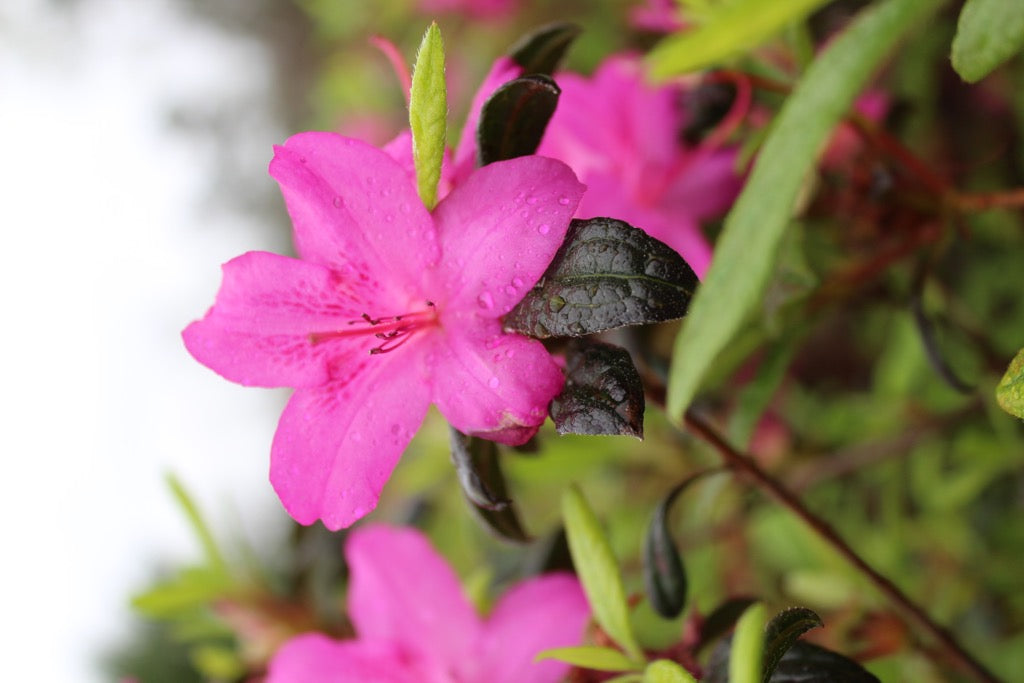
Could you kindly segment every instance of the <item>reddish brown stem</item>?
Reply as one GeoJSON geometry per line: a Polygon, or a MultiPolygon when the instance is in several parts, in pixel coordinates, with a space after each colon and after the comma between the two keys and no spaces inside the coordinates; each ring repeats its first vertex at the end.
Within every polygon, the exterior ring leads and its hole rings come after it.
{"type": "Polygon", "coordinates": [[[934,621],[926,612],[891,581],[868,564],[839,534],[831,525],[805,507],[798,497],[767,473],[749,456],[733,448],[712,425],[690,410],[685,415],[685,424],[714,447],[728,466],[740,473],[802,520],[835,550],[869,579],[876,588],[941,645],[944,654],[951,663],[974,680],[989,683],[998,683],[999,679],[962,647],[947,629],[934,621]]]}

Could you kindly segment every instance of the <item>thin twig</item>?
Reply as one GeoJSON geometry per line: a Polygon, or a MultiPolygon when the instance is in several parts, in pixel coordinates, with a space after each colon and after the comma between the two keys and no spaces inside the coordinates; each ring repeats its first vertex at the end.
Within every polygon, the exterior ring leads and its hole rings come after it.
{"type": "Polygon", "coordinates": [[[685,424],[714,447],[728,466],[747,477],[757,486],[801,519],[835,550],[869,579],[880,591],[941,645],[948,660],[975,680],[990,683],[998,683],[999,679],[960,645],[952,633],[932,619],[925,610],[913,601],[891,581],[868,564],[838,533],[831,525],[804,506],[800,499],[765,471],[749,456],[733,448],[710,423],[691,410],[685,414],[685,424]]]}

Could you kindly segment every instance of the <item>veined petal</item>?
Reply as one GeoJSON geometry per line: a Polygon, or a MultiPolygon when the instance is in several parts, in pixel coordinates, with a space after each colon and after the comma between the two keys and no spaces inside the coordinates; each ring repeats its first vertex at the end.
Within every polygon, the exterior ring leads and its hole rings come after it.
{"type": "Polygon", "coordinates": [[[481,669],[488,673],[486,680],[492,683],[557,683],[566,673],[570,666],[551,660],[534,663],[534,658],[540,651],[551,648],[581,645],[584,628],[590,616],[590,610],[577,578],[567,574],[551,574],[526,581],[514,587],[501,598],[484,626],[485,633],[480,661],[481,669]]]}
{"type": "Polygon", "coordinates": [[[361,638],[382,639],[396,643],[405,651],[422,660],[426,669],[444,669],[454,673],[467,661],[475,657],[482,626],[481,622],[465,595],[458,579],[447,563],[433,548],[425,536],[418,531],[378,525],[368,525],[352,531],[346,543],[345,552],[351,573],[348,597],[349,614],[361,638]]]}
{"type": "Polygon", "coordinates": [[[474,95],[454,156],[453,173],[452,179],[456,185],[467,179],[476,167],[478,143],[477,138],[477,130],[482,109],[484,105],[498,87],[522,75],[522,68],[509,57],[503,56],[496,60],[479,88],[474,95]]]}
{"type": "Polygon", "coordinates": [[[441,275],[449,309],[475,310],[481,316],[496,318],[508,312],[541,277],[561,244],[571,218],[585,189],[568,167],[559,161],[535,156],[528,156],[494,163],[477,170],[435,208],[434,217],[442,244],[447,270],[441,275]]]}
{"type": "Polygon", "coordinates": [[[512,445],[522,444],[534,435],[546,417],[548,405],[565,383],[562,372],[541,343],[520,335],[503,333],[498,320],[483,320],[478,318],[474,321],[446,320],[445,335],[437,342],[433,366],[434,402],[451,424],[461,432],[512,445]]]}
{"type": "Polygon", "coordinates": [[[270,479],[286,510],[299,523],[310,524],[320,518],[331,530],[347,527],[373,510],[391,471],[422,421],[429,405],[429,385],[423,369],[420,339],[412,339],[405,346],[383,354],[353,353],[337,358],[331,368],[332,379],[324,386],[296,390],[282,415],[272,445],[270,479]]]}
{"type": "Polygon", "coordinates": [[[311,343],[311,333],[344,328],[366,310],[364,301],[374,295],[359,278],[344,279],[324,266],[265,252],[248,252],[223,265],[223,280],[214,305],[202,320],[193,323],[182,333],[186,347],[195,358],[228,379],[249,386],[311,387],[324,383],[329,377],[329,359],[338,353],[338,344],[360,344],[368,350],[368,339],[336,340],[321,344],[311,343]]]}
{"type": "Polygon", "coordinates": [[[275,147],[275,155],[270,165],[270,173],[280,183],[287,207],[293,222],[296,247],[303,259],[326,265],[343,273],[353,268],[359,277],[378,282],[381,290],[407,295],[422,279],[424,270],[434,265],[439,257],[436,234],[428,212],[417,196],[414,184],[406,170],[385,152],[360,141],[331,133],[309,132],[293,136],[282,146],[275,147]]]}
{"type": "Polygon", "coordinates": [[[365,683],[370,680],[376,683],[419,683],[424,679],[404,660],[402,650],[392,643],[366,640],[337,641],[317,633],[309,633],[294,637],[281,646],[270,661],[266,683],[365,683]]]}

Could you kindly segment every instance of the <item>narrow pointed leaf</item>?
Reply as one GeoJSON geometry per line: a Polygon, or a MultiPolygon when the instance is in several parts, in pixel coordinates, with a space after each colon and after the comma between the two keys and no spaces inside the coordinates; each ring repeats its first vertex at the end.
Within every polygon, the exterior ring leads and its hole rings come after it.
{"type": "Polygon", "coordinates": [[[769,622],[764,635],[764,656],[762,678],[762,683],[768,683],[781,659],[803,633],[811,629],[824,626],[821,618],[813,611],[807,608],[795,607],[783,611],[778,614],[769,622]]]}
{"type": "Polygon", "coordinates": [[[594,342],[587,343],[577,342],[570,346],[566,354],[566,383],[562,391],[551,403],[550,413],[559,434],[614,435],[627,435],[642,439],[645,402],[642,382],[627,350],[612,345],[594,342]]]}
{"type": "Polygon", "coordinates": [[[652,662],[648,665],[644,672],[643,683],[696,683],[696,679],[685,669],[672,661],[663,659],[652,662]]]}
{"type": "Polygon", "coordinates": [[[668,520],[671,507],[680,494],[696,481],[708,474],[721,471],[716,469],[702,471],[688,477],[670,491],[656,508],[647,529],[644,545],[644,578],[648,599],[652,607],[658,614],[667,619],[673,619],[682,613],[686,603],[687,585],[687,576],[677,547],[670,532],[668,520]]]}
{"type": "Polygon", "coordinates": [[[973,83],[981,79],[1024,47],[1024,5],[1018,0],[967,0],[960,13],[956,33],[952,44],[951,59],[953,67],[964,80],[973,83]]]}
{"type": "Polygon", "coordinates": [[[443,41],[437,23],[432,23],[424,35],[418,51],[414,67],[410,92],[409,115],[417,189],[419,195],[427,209],[433,209],[437,201],[437,192],[446,142],[447,98],[444,70],[445,64],[443,41]]]}
{"type": "Polygon", "coordinates": [[[996,389],[997,402],[1004,411],[1019,418],[1024,419],[1024,349],[1021,349],[1011,362],[996,389]]]}
{"type": "Polygon", "coordinates": [[[727,344],[764,293],[781,240],[793,212],[799,190],[830,133],[881,62],[910,30],[925,23],[925,18],[942,4],[939,0],[887,0],[863,12],[810,66],[775,120],[748,181],[729,215],[715,248],[714,260],[675,343],[668,395],[668,413],[678,420],[694,397],[713,360],[727,344]]]}
{"type": "Polygon", "coordinates": [[[759,601],[747,609],[737,623],[729,656],[729,683],[760,683],[761,679],[765,624],[766,620],[766,606],[759,601]]]}
{"type": "Polygon", "coordinates": [[[523,68],[523,74],[539,74],[552,75],[557,68],[568,49],[581,32],[581,27],[567,22],[557,22],[545,25],[522,37],[509,51],[509,57],[523,68]]]}
{"type": "Polygon", "coordinates": [[[636,662],[643,662],[643,656],[634,634],[630,620],[625,590],[616,560],[598,520],[577,486],[571,486],[564,494],[562,500],[562,511],[571,554],[574,565],[598,625],[636,662]]]}
{"type": "Polygon", "coordinates": [[[495,91],[483,106],[477,131],[479,162],[481,166],[500,161],[533,154],[539,146],[547,125],[557,106],[560,89],[550,77],[540,74],[532,74],[515,79],[504,84],[495,91]]]}
{"type": "Polygon", "coordinates": [[[531,539],[522,526],[514,505],[507,493],[507,488],[500,464],[497,444],[491,441],[465,435],[450,427],[451,456],[463,493],[477,515],[489,529],[504,539],[516,542],[527,542],[531,539]]]}
{"type": "Polygon", "coordinates": [[[208,566],[216,572],[227,574],[227,564],[220,550],[214,537],[195,502],[176,475],[168,473],[166,477],[166,482],[179,506],[185,513],[195,534],[202,545],[208,566]]]}
{"type": "Polygon", "coordinates": [[[505,318],[505,328],[538,338],[561,336],[582,336],[622,326],[666,321],[684,316],[699,280],[684,259],[666,245],[624,222],[609,218],[593,218],[586,220],[574,219],[561,246],[541,280],[505,318]]]}
{"type": "Polygon", "coordinates": [[[651,52],[648,58],[654,78],[664,78],[707,67],[750,50],[771,37],[789,24],[801,21],[815,9],[829,0],[733,0],[708,10],[700,26],[674,35],[662,41],[651,52]]]}
{"type": "Polygon", "coordinates": [[[591,646],[554,648],[542,651],[536,655],[535,661],[553,659],[586,669],[615,672],[636,670],[637,666],[619,650],[607,647],[591,646]]]}
{"type": "Polygon", "coordinates": [[[735,597],[727,600],[712,611],[704,620],[700,628],[698,642],[694,649],[695,652],[699,652],[714,640],[731,630],[738,619],[756,600],[746,597],[735,597]]]}

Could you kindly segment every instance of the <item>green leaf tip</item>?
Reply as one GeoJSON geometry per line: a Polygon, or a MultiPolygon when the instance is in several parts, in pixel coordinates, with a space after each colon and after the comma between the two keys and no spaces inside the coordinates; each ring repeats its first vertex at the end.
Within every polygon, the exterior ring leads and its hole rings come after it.
{"type": "Polygon", "coordinates": [[[631,625],[625,590],[616,560],[599,521],[577,486],[573,485],[567,489],[562,498],[562,512],[572,560],[597,623],[614,641],[624,649],[629,659],[635,662],[644,662],[644,657],[631,625]]]}
{"type": "Polygon", "coordinates": [[[446,142],[447,98],[445,76],[445,63],[444,48],[440,30],[435,22],[427,28],[418,50],[412,76],[410,94],[409,115],[417,189],[419,196],[429,211],[437,204],[437,192],[446,142]]]}
{"type": "Polygon", "coordinates": [[[746,184],[725,221],[708,274],[694,296],[690,310],[675,343],[667,397],[667,410],[670,417],[678,421],[696,394],[711,365],[740,328],[763,294],[798,196],[830,134],[879,65],[905,35],[920,25],[943,3],[934,0],[888,0],[863,11],[810,66],[776,118],[746,184]]]}
{"type": "Polygon", "coordinates": [[[1001,408],[1008,413],[1024,420],[1024,349],[1021,349],[1010,363],[1006,372],[996,388],[996,399],[1001,408]]]}
{"type": "Polygon", "coordinates": [[[952,44],[951,55],[952,66],[965,81],[972,83],[977,82],[1024,47],[1024,4],[1016,0],[967,0],[959,16],[957,30],[952,44]]]}

